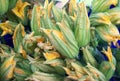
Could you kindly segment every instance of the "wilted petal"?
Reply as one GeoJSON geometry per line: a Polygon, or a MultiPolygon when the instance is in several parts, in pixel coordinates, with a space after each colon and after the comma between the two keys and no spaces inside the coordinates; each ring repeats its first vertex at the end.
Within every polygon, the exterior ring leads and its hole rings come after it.
{"type": "Polygon", "coordinates": [[[52,60],[58,58],[60,58],[60,54],[56,52],[52,51],[54,52],[48,52],[44,53],[44,58],[45,56],[46,60],[52,60]]]}
{"type": "Polygon", "coordinates": [[[15,67],[16,63],[15,59],[14,61],[14,56],[10,56],[12,57],[6,58],[6,59],[2,64],[0,68],[1,72],[0,73],[0,80],[2,81],[4,78],[5,81],[11,79],[13,76],[13,71],[15,67]]]}

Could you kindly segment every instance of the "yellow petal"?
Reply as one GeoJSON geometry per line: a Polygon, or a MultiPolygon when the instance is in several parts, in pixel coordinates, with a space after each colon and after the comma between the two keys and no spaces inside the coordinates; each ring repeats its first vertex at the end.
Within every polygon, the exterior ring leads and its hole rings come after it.
{"type": "Polygon", "coordinates": [[[73,14],[73,11],[77,9],[77,7],[76,0],[70,0],[69,5],[69,13],[72,14],[73,14]]]}
{"type": "Polygon", "coordinates": [[[60,54],[57,52],[48,52],[50,53],[46,52],[48,53],[44,53],[44,58],[45,56],[46,60],[52,60],[58,58],[60,58],[60,54]]]}
{"type": "Polygon", "coordinates": [[[97,21],[99,22],[103,22],[107,24],[111,24],[110,17],[111,16],[100,14],[99,15],[101,19],[97,21]]]}
{"type": "Polygon", "coordinates": [[[113,45],[115,45],[116,46],[118,39],[114,38],[116,40],[113,41],[113,45]]]}
{"type": "Polygon", "coordinates": [[[70,16],[73,21],[75,21],[77,17],[76,13],[75,12],[73,16],[70,16]]]}
{"type": "Polygon", "coordinates": [[[22,0],[18,0],[16,4],[15,8],[12,9],[13,13],[21,19],[23,20],[24,18],[24,10],[26,6],[30,5],[30,4],[26,2],[22,2],[22,0]]]}
{"type": "Polygon", "coordinates": [[[53,2],[51,2],[48,6],[48,16],[51,17],[51,11],[53,4],[53,2]]]}
{"type": "Polygon", "coordinates": [[[71,75],[71,73],[70,69],[69,69],[65,67],[62,68],[65,70],[66,74],[71,75]]]}
{"type": "Polygon", "coordinates": [[[6,76],[6,79],[9,79],[13,77],[15,65],[16,65],[16,62],[14,61],[11,66],[11,68],[9,68],[9,71],[6,76]]]}
{"type": "Polygon", "coordinates": [[[48,29],[45,29],[41,28],[41,29],[45,34],[49,35],[50,34],[52,30],[48,29]]]}
{"type": "Polygon", "coordinates": [[[49,1],[47,0],[45,0],[44,7],[44,8],[48,8],[47,7],[49,3],[49,1]]]}
{"type": "Polygon", "coordinates": [[[21,44],[19,52],[21,53],[24,58],[27,58],[27,54],[25,50],[23,48],[21,44]]]}
{"type": "Polygon", "coordinates": [[[21,33],[23,37],[24,37],[26,33],[25,34],[25,30],[23,26],[21,25],[22,26],[22,30],[21,33]]]}
{"type": "Polygon", "coordinates": [[[29,3],[25,2],[24,3],[20,9],[19,12],[22,16],[23,15],[24,18],[24,10],[26,6],[31,5],[29,3]]]}
{"type": "Polygon", "coordinates": [[[8,32],[4,31],[3,31],[1,35],[2,36],[6,35],[8,32]]]}
{"type": "Polygon", "coordinates": [[[2,64],[0,68],[2,70],[0,71],[3,75],[1,76],[5,78],[2,78],[6,80],[4,81],[8,80],[13,77],[13,71],[15,67],[16,63],[15,59],[14,61],[14,56],[10,56],[12,57],[6,58],[6,59],[3,64],[2,64]]]}
{"type": "Polygon", "coordinates": [[[11,24],[10,25],[9,21],[7,21],[3,23],[0,23],[0,29],[4,31],[3,32],[1,36],[3,36],[9,33],[10,34],[14,33],[13,32],[13,30],[11,24]]]}
{"type": "Polygon", "coordinates": [[[63,35],[60,31],[54,30],[54,32],[53,30],[54,34],[56,34],[59,38],[65,42],[64,36],[63,35]]]}
{"type": "Polygon", "coordinates": [[[110,0],[111,4],[113,5],[117,5],[118,4],[118,0],[110,0]]]}
{"type": "Polygon", "coordinates": [[[45,0],[43,13],[41,13],[49,16],[47,17],[51,17],[51,12],[53,4],[53,1],[50,2],[50,4],[48,0],[45,0]],[[46,14],[45,12],[46,9],[46,14]]]}
{"type": "Polygon", "coordinates": [[[101,37],[104,41],[106,41],[110,43],[110,42],[115,41],[114,37],[106,32],[101,29],[103,28],[98,28],[98,31],[100,32],[98,32],[101,37]]]}
{"type": "Polygon", "coordinates": [[[41,18],[39,17],[43,15],[41,13],[40,15],[41,9],[42,11],[41,6],[37,6],[36,9],[36,13],[38,18],[37,19],[38,26],[40,27],[40,24],[41,18]]]}
{"type": "Polygon", "coordinates": [[[12,56],[3,64],[5,65],[1,67],[4,68],[4,69],[9,67],[10,65],[14,64],[15,60],[14,62],[14,56],[12,56]]]}
{"type": "Polygon", "coordinates": [[[49,36],[51,32],[54,32],[60,39],[64,41],[64,39],[63,35],[60,31],[47,29],[42,29],[44,32],[45,33],[49,36]]]}
{"type": "Polygon", "coordinates": [[[44,38],[40,37],[41,38],[36,38],[37,43],[44,42],[46,40],[44,38]]]}
{"type": "Polygon", "coordinates": [[[104,48],[102,52],[106,55],[109,61],[112,62],[112,52],[110,47],[108,47],[107,52],[104,48]]]}
{"type": "Polygon", "coordinates": [[[31,20],[32,16],[32,9],[29,9],[27,15],[30,20],[31,20]]]}

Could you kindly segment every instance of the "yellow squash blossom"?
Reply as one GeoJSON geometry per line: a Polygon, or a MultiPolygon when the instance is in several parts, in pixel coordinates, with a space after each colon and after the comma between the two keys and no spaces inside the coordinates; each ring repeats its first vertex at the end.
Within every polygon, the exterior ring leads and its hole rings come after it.
{"type": "Polygon", "coordinates": [[[4,31],[2,32],[1,36],[3,36],[9,33],[10,34],[12,34],[17,24],[13,22],[7,21],[6,22],[0,23],[0,29],[4,31]]]}
{"type": "Polygon", "coordinates": [[[26,6],[31,5],[27,2],[22,2],[22,0],[18,0],[16,4],[15,8],[12,9],[12,10],[14,13],[16,15],[21,19],[23,20],[24,18],[24,11],[25,7],[28,7],[26,6]]]}

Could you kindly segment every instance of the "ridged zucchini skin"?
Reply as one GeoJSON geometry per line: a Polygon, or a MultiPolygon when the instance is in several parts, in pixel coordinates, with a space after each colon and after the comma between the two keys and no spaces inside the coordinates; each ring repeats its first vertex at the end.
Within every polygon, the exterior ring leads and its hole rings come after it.
{"type": "Polygon", "coordinates": [[[7,12],[9,4],[9,0],[0,0],[0,15],[2,15],[7,12]]]}
{"type": "Polygon", "coordinates": [[[115,67],[113,63],[107,61],[103,61],[100,65],[100,66],[99,70],[104,74],[107,80],[108,81],[113,75],[115,71],[115,67]]]}

